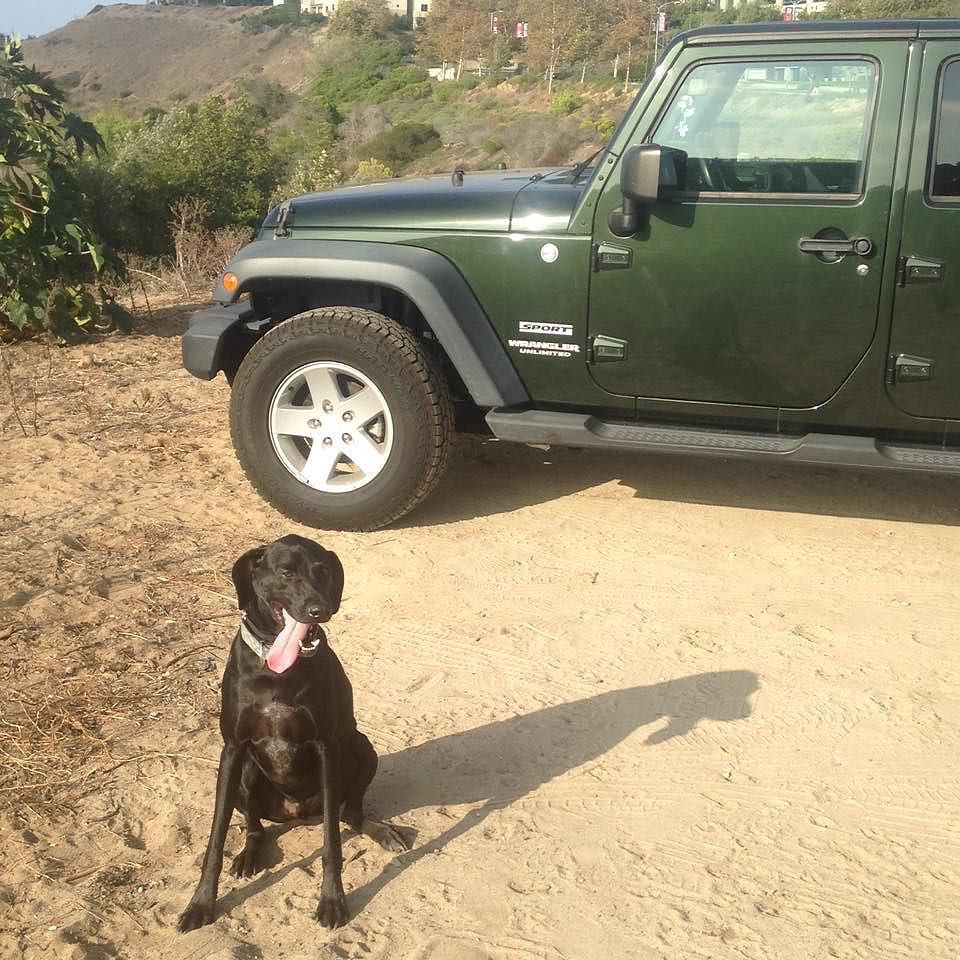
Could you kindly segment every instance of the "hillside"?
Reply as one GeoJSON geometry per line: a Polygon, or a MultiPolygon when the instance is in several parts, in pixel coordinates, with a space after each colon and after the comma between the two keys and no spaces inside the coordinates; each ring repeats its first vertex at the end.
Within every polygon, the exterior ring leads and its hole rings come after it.
{"type": "Polygon", "coordinates": [[[309,72],[315,56],[310,29],[253,34],[243,31],[240,18],[251,8],[153,6],[118,4],[99,8],[59,29],[24,44],[25,60],[54,75],[69,95],[72,106],[86,114],[108,111],[139,117],[147,107],[168,107],[173,100],[198,100],[212,93],[230,93],[242,76],[260,76],[294,90],[309,72]]]}
{"type": "MultiPolygon", "coordinates": [[[[243,29],[242,19],[251,8],[198,8],[118,4],[99,9],[25,45],[25,59],[58,78],[74,108],[88,116],[104,113],[138,117],[151,108],[168,109],[180,101],[196,102],[213,93],[231,96],[240,84],[255,78],[266,90],[275,85],[295,94],[306,92],[324,63],[324,28],[307,25],[253,34],[243,29]]],[[[540,88],[505,82],[494,88],[482,85],[455,102],[436,102],[432,97],[413,99],[401,95],[372,105],[362,101],[349,104],[339,133],[347,145],[352,137],[369,137],[398,122],[423,122],[436,127],[443,147],[402,172],[423,173],[463,165],[473,169],[502,162],[510,166],[563,163],[586,156],[602,144],[604,126],[621,115],[629,100],[612,91],[577,87],[584,105],[567,117],[550,114],[551,98],[540,88]]],[[[274,119],[282,126],[287,118],[279,113],[274,119]]],[[[296,95],[282,109],[289,113],[296,95]]]]}

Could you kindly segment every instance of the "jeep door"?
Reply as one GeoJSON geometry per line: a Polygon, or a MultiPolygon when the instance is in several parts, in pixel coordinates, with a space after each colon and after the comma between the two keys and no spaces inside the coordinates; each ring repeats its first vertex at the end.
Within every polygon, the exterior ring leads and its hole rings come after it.
{"type": "Polygon", "coordinates": [[[603,188],[595,213],[594,238],[598,248],[591,290],[589,336],[612,338],[593,354],[592,376],[606,391],[652,399],[787,408],[810,408],[830,399],[857,365],[877,335],[878,310],[907,52],[907,40],[799,41],[719,44],[709,37],[710,47],[687,46],[673,63],[635,130],[621,145],[651,142],[683,151],[688,156],[676,190],[652,206],[636,234],[625,237],[613,233],[609,216],[622,205],[617,164],[603,188]]]}
{"type": "Polygon", "coordinates": [[[917,417],[960,418],[960,40],[929,41],[924,47],[917,112],[908,178],[891,334],[887,387],[895,403],[906,412],[917,417]]]}

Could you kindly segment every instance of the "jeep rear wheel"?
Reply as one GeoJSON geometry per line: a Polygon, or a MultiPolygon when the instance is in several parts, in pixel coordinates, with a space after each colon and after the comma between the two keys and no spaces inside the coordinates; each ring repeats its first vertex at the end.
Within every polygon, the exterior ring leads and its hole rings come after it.
{"type": "Polygon", "coordinates": [[[336,307],[310,311],[287,320],[268,332],[246,355],[233,384],[230,415],[232,439],[242,468],[261,495],[293,520],[328,529],[370,530],[382,526],[409,512],[434,489],[446,464],[453,427],[452,407],[446,382],[422,346],[405,328],[380,314],[356,308],[336,307]]]}

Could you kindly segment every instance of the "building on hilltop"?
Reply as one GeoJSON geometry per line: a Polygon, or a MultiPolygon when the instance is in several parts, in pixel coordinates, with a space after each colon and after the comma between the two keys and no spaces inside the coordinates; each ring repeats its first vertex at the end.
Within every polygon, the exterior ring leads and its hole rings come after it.
{"type": "MultiPolygon", "coordinates": [[[[407,17],[412,25],[421,26],[425,18],[429,14],[432,0],[384,0],[387,9],[393,14],[407,17]]],[[[344,0],[301,0],[301,12],[330,16],[335,14],[338,6],[344,0]]]]}
{"type": "MultiPolygon", "coordinates": [[[[822,12],[827,6],[827,0],[774,0],[774,4],[781,12],[783,20],[788,21],[802,19],[809,15],[822,12]]],[[[720,10],[726,10],[738,7],[743,3],[750,2],[750,0],[717,0],[717,5],[720,10]]]]}

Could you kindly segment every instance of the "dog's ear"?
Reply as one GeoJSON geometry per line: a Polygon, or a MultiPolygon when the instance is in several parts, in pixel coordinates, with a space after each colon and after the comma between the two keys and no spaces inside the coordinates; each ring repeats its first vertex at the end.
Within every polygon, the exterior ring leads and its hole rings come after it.
{"type": "Polygon", "coordinates": [[[232,569],[232,578],[234,583],[239,609],[244,610],[254,599],[254,593],[252,581],[252,575],[254,568],[262,562],[265,551],[265,545],[249,550],[237,559],[232,569]]]}
{"type": "Polygon", "coordinates": [[[344,573],[342,564],[337,555],[333,551],[326,550],[327,562],[329,566],[330,576],[330,600],[333,607],[330,614],[336,613],[340,605],[344,583],[344,573]]]}

